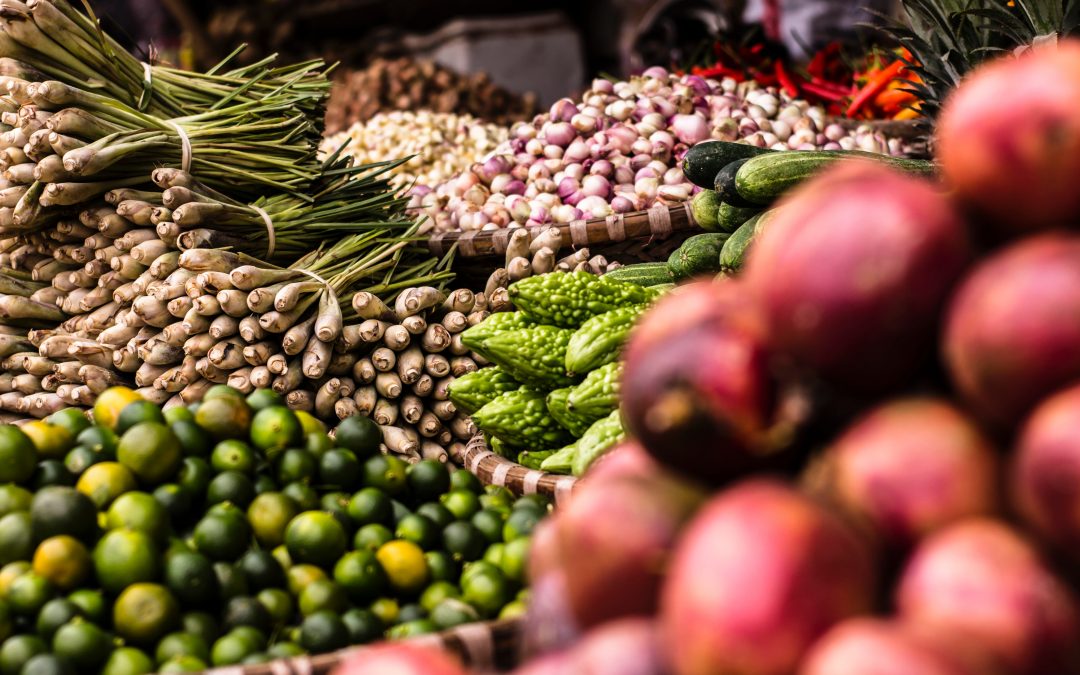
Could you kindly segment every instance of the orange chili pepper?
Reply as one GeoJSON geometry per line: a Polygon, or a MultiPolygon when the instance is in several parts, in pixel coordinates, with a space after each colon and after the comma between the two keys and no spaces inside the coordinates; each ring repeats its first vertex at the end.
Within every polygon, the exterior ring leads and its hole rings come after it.
{"type": "Polygon", "coordinates": [[[906,66],[905,62],[898,60],[889,66],[872,75],[867,83],[857,94],[846,112],[848,117],[854,117],[867,103],[871,101],[893,80],[900,76],[906,66]]]}

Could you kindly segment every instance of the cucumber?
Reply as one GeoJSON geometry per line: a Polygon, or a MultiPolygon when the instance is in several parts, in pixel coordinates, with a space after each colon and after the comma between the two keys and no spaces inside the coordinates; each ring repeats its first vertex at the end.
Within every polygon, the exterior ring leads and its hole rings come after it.
{"type": "Polygon", "coordinates": [[[685,241],[681,247],[672,253],[668,261],[668,266],[677,281],[681,281],[701,274],[714,274],[720,270],[720,255],[725,243],[731,235],[727,233],[707,233],[692,237],[685,241]]]}
{"type": "Polygon", "coordinates": [[[642,263],[620,267],[602,275],[606,278],[647,287],[670,283],[675,280],[667,263],[659,262],[657,263],[642,263]]]}
{"type": "MultiPolygon", "coordinates": [[[[932,175],[936,166],[930,161],[895,158],[879,154],[859,151],[790,151],[755,157],[745,161],[738,167],[733,182],[737,193],[743,201],[755,204],[766,205],[771,204],[785,193],[836,162],[846,159],[862,159],[880,162],[897,169],[919,175],[932,175]]],[[[722,192],[725,203],[729,201],[727,192],[722,192]]],[[[735,205],[742,205],[735,202],[728,202],[735,205]]]]}
{"type": "Polygon", "coordinates": [[[717,216],[719,231],[724,232],[733,233],[745,222],[761,212],[760,207],[737,207],[726,203],[722,203],[718,210],[717,216]]]}
{"type": "Polygon", "coordinates": [[[737,188],[736,179],[738,173],[741,169],[751,159],[747,158],[735,161],[727,165],[718,172],[714,179],[714,190],[719,196],[722,202],[738,207],[758,207],[756,203],[749,201],[740,194],[737,188]]]}
{"type": "Polygon", "coordinates": [[[725,243],[719,257],[720,268],[722,272],[731,273],[738,271],[741,267],[755,237],[764,229],[769,212],[764,212],[753,217],[736,230],[725,243]]]}
{"type": "Polygon", "coordinates": [[[691,209],[695,222],[703,229],[709,232],[719,232],[718,214],[721,203],[719,196],[714,190],[706,189],[695,195],[691,203],[691,209]]]}
{"type": "Polygon", "coordinates": [[[743,143],[715,140],[708,140],[697,144],[688,151],[684,157],[682,168],[684,176],[693,183],[703,188],[712,188],[717,174],[723,168],[734,161],[768,153],[773,151],[743,143]]]}

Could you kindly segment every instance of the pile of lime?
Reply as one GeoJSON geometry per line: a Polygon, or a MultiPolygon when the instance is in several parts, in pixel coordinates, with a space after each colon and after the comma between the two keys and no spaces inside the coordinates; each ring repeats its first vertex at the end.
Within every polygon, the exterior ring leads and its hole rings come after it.
{"type": "Polygon", "coordinates": [[[420,635],[475,621],[521,615],[527,595],[524,572],[532,528],[549,512],[549,503],[533,496],[516,499],[502,488],[483,487],[473,475],[427,459],[414,464],[380,452],[381,429],[366,417],[343,420],[332,439],[323,424],[308,414],[289,410],[273,392],[261,389],[247,396],[223,386],[211,389],[200,404],[163,411],[124,387],[102,392],[89,418],[73,408],[21,426],[0,425],[0,675],[100,672],[106,675],[199,671],[212,666],[259,663],[276,658],[325,652],[380,639],[420,635]]]}

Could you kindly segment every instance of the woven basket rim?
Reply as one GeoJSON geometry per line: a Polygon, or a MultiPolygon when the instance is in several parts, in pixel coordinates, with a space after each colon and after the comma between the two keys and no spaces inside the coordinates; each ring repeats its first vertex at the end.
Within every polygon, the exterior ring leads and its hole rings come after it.
{"type": "Polygon", "coordinates": [[[539,494],[552,498],[556,505],[564,503],[568,500],[579,482],[574,476],[553,473],[525,467],[490,450],[483,433],[478,433],[461,449],[451,458],[458,466],[478,477],[486,485],[495,485],[507,488],[518,497],[530,494],[539,494]]]}

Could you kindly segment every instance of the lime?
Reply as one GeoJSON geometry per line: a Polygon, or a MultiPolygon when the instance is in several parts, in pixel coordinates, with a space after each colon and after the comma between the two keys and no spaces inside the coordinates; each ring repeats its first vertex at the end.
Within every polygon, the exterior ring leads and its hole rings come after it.
{"type": "Polygon", "coordinates": [[[255,597],[238,596],[230,599],[226,605],[223,617],[224,627],[229,630],[241,627],[251,627],[263,631],[269,631],[272,627],[272,617],[264,606],[255,597]]]}
{"type": "Polygon", "coordinates": [[[198,522],[193,533],[193,540],[198,551],[208,556],[211,560],[220,561],[228,561],[235,560],[247,549],[251,536],[250,527],[245,518],[217,515],[207,515],[198,522]]]}
{"type": "Polygon", "coordinates": [[[86,621],[77,620],[60,627],[56,632],[52,641],[52,650],[55,655],[70,663],[80,670],[93,669],[103,664],[112,652],[112,642],[108,634],[94,624],[86,621]]]}
{"type": "Polygon", "coordinates": [[[448,491],[450,486],[450,473],[445,464],[434,460],[423,460],[409,467],[407,479],[410,491],[418,501],[429,501],[448,491]]]}
{"type": "Polygon", "coordinates": [[[393,534],[386,526],[379,523],[374,523],[365,525],[358,529],[354,537],[353,542],[354,548],[358,550],[367,550],[374,551],[394,538],[393,534]]]}
{"type": "Polygon", "coordinates": [[[135,476],[128,468],[119,463],[110,461],[97,463],[87,468],[83,473],[76,484],[76,489],[90,498],[97,508],[106,508],[117,496],[137,488],[135,476]]]}
{"type": "Polygon", "coordinates": [[[506,577],[513,582],[524,583],[528,564],[531,541],[530,537],[519,537],[507,543],[502,558],[502,563],[500,567],[506,577]]]}
{"type": "Polygon", "coordinates": [[[395,456],[389,455],[377,455],[368,459],[363,466],[363,480],[365,485],[378,488],[393,498],[402,493],[406,487],[407,463],[395,456]]]}
{"type": "Polygon", "coordinates": [[[334,441],[324,432],[314,432],[306,434],[303,445],[305,450],[317,458],[321,458],[321,456],[334,447],[334,441]]]}
{"type": "Polygon", "coordinates": [[[13,581],[20,576],[33,570],[29,560],[21,560],[5,564],[0,570],[0,599],[5,598],[13,581]]]}
{"type": "Polygon", "coordinates": [[[168,535],[170,527],[168,512],[152,495],[142,492],[133,492],[124,493],[116,499],[109,508],[106,517],[106,525],[109,530],[124,528],[142,531],[149,535],[153,540],[159,543],[164,543],[168,535]]]}
{"type": "Polygon", "coordinates": [[[40,461],[31,479],[30,486],[35,491],[47,486],[74,486],[76,478],[67,468],[62,461],[53,459],[40,461]]]}
{"type": "Polygon", "coordinates": [[[152,539],[144,532],[127,529],[118,529],[107,532],[98,543],[93,552],[93,562],[98,581],[105,590],[111,593],[118,593],[132,584],[156,580],[159,572],[159,562],[158,553],[152,539]]]}
{"type": "Polygon", "coordinates": [[[525,617],[528,611],[527,604],[518,600],[514,600],[506,604],[498,614],[497,619],[500,620],[519,619],[525,617]]]}
{"type": "Polygon", "coordinates": [[[450,481],[450,490],[465,490],[473,492],[478,495],[484,493],[484,486],[474,474],[462,469],[452,471],[450,481]]]}
{"type": "Polygon", "coordinates": [[[32,564],[34,572],[47,580],[54,586],[61,590],[70,590],[82,584],[89,576],[91,569],[90,555],[85,546],[78,540],[68,535],[57,535],[41,542],[35,551],[32,564]]]}
{"type": "Polygon", "coordinates": [[[333,570],[333,575],[335,580],[354,602],[361,603],[369,602],[379,596],[385,587],[386,583],[385,575],[373,551],[369,550],[357,550],[345,554],[338,561],[333,570]]]}
{"type": "Polygon", "coordinates": [[[271,389],[257,389],[247,396],[245,400],[254,411],[259,411],[272,406],[280,406],[284,404],[284,400],[282,396],[271,389]]]}
{"type": "Polygon", "coordinates": [[[279,588],[266,588],[259,592],[255,599],[267,610],[273,624],[279,626],[283,625],[292,618],[294,607],[293,598],[289,593],[279,588]]]}
{"type": "Polygon", "coordinates": [[[84,494],[70,487],[53,486],[39,490],[32,500],[30,513],[35,540],[40,541],[53,536],[64,534],[70,535],[85,541],[91,541],[97,532],[97,514],[94,502],[84,494]]]}
{"type": "Polygon", "coordinates": [[[328,578],[326,573],[321,568],[308,564],[299,564],[291,567],[286,571],[288,591],[295,596],[299,596],[307,585],[319,580],[324,580],[328,578]]]}
{"type": "Polygon", "coordinates": [[[447,598],[436,605],[431,611],[431,619],[439,629],[446,630],[462,624],[475,622],[481,619],[476,609],[469,604],[457,598],[447,598]]]}
{"type": "Polygon", "coordinates": [[[37,615],[35,628],[37,632],[43,639],[51,641],[53,636],[60,627],[81,615],[80,609],[77,605],[66,598],[54,598],[45,603],[37,615]]]}
{"type": "Polygon", "coordinates": [[[33,443],[29,437],[16,426],[5,424],[0,427],[0,483],[25,483],[30,480],[36,467],[37,455],[33,443]]]}
{"type": "Polygon", "coordinates": [[[300,421],[292,410],[282,405],[272,405],[261,409],[252,417],[250,432],[250,440],[254,446],[268,455],[272,455],[288,448],[300,445],[303,440],[303,429],[300,421]]]}
{"type": "Polygon", "coordinates": [[[390,626],[397,623],[400,609],[398,602],[394,598],[383,598],[375,600],[369,607],[370,611],[376,615],[385,626],[390,626]]]}
{"type": "Polygon", "coordinates": [[[235,439],[228,439],[218,443],[211,452],[210,464],[216,472],[234,471],[250,474],[254,472],[256,462],[255,451],[245,442],[235,439]]]}
{"type": "Polygon", "coordinates": [[[316,476],[317,470],[317,462],[314,456],[305,450],[299,449],[287,449],[276,460],[276,476],[279,483],[286,484],[310,480],[316,476]]]}
{"type": "Polygon", "coordinates": [[[19,576],[12,581],[5,598],[11,611],[16,614],[29,617],[35,616],[40,610],[54,595],[54,589],[47,580],[34,572],[30,571],[19,576]]]}
{"type": "Polygon", "coordinates": [[[163,410],[163,415],[166,423],[171,425],[178,422],[185,421],[191,422],[194,421],[194,414],[189,407],[181,406],[174,406],[163,410]]]}
{"type": "Polygon", "coordinates": [[[462,600],[476,608],[482,616],[489,618],[496,616],[503,606],[511,600],[512,596],[511,584],[497,568],[479,570],[471,574],[463,574],[462,583],[462,600]]]}
{"type": "Polygon", "coordinates": [[[219,633],[219,628],[217,622],[214,617],[205,612],[193,611],[195,612],[187,612],[181,616],[180,629],[184,632],[200,637],[205,644],[210,645],[215,640],[219,633]]]}
{"type": "Polygon", "coordinates": [[[423,607],[418,603],[409,603],[401,606],[399,612],[398,621],[403,623],[420,619],[426,618],[427,614],[423,607]]]}
{"type": "Polygon", "coordinates": [[[470,520],[471,524],[479,530],[488,543],[497,543],[502,541],[503,533],[503,527],[506,519],[503,513],[492,508],[484,508],[474,514],[470,520]]]}
{"type": "Polygon", "coordinates": [[[281,493],[275,492],[268,492],[259,495],[254,498],[247,510],[247,518],[255,536],[262,545],[268,547],[273,547],[283,543],[285,529],[294,516],[300,511],[297,505],[291,498],[281,493]]]}
{"type": "Polygon", "coordinates": [[[86,447],[110,460],[115,458],[116,451],[119,440],[116,434],[110,428],[99,426],[94,426],[86,429],[79,433],[76,439],[77,446],[86,447]]]}
{"type": "Polygon", "coordinates": [[[482,556],[487,545],[487,540],[477,527],[468,522],[458,521],[447,526],[442,532],[443,547],[456,562],[469,562],[478,559],[482,556]]]}
{"type": "Polygon", "coordinates": [[[177,484],[193,495],[201,496],[205,494],[214,473],[209,464],[204,458],[190,456],[184,458],[177,479],[177,484]]]}
{"type": "Polygon", "coordinates": [[[23,425],[20,429],[31,440],[39,458],[48,459],[60,459],[74,446],[75,438],[67,428],[50,424],[44,420],[34,420],[23,425]]]}
{"type": "Polygon", "coordinates": [[[101,591],[89,589],[81,589],[70,594],[67,599],[77,606],[81,615],[90,621],[100,625],[107,619],[106,604],[105,599],[101,591]]]}
{"type": "Polygon", "coordinates": [[[91,426],[90,421],[83,410],[78,408],[65,408],[54,413],[45,418],[46,422],[52,425],[65,428],[73,438],[77,438],[80,433],[91,426]]]}
{"type": "Polygon", "coordinates": [[[349,635],[349,643],[355,645],[364,644],[378,640],[382,637],[384,627],[382,621],[372,611],[358,608],[353,608],[346,612],[340,617],[345,625],[349,635]]]}
{"type": "Polygon", "coordinates": [[[128,404],[142,399],[137,393],[129,388],[120,386],[110,388],[99,394],[93,407],[93,416],[95,424],[109,428],[114,428],[121,412],[128,404]]]}
{"type": "Polygon", "coordinates": [[[143,675],[155,672],[154,661],[142,650],[132,647],[119,647],[112,652],[101,671],[101,675],[143,675]]]}
{"type": "Polygon", "coordinates": [[[296,516],[287,526],[285,534],[285,545],[294,561],[311,563],[326,568],[330,568],[345,551],[347,547],[347,537],[340,523],[331,514],[319,511],[307,511],[296,516]]]}
{"type": "Polygon", "coordinates": [[[445,551],[429,551],[425,553],[425,560],[429,569],[430,575],[432,581],[441,581],[456,582],[460,575],[459,567],[445,551]]]}
{"type": "Polygon", "coordinates": [[[301,624],[299,642],[303,648],[314,654],[325,653],[342,649],[349,645],[349,631],[338,614],[328,610],[323,610],[306,617],[301,624]]]}
{"type": "Polygon", "coordinates": [[[138,424],[145,422],[155,422],[165,425],[166,421],[160,407],[148,401],[133,401],[125,406],[118,416],[114,431],[121,436],[128,430],[138,424]]]}
{"type": "Polygon", "coordinates": [[[440,497],[440,501],[454,516],[457,520],[468,520],[481,509],[479,499],[476,493],[468,490],[460,489],[454,489],[444,494],[440,497]]]}
{"type": "Polygon", "coordinates": [[[230,396],[222,396],[213,398],[205,397],[195,414],[195,421],[201,427],[214,439],[221,440],[233,438],[242,439],[247,437],[247,431],[252,421],[252,411],[243,398],[230,396]]]}
{"type": "Polygon", "coordinates": [[[485,486],[485,493],[479,496],[482,509],[491,509],[497,512],[509,514],[513,501],[513,495],[507,489],[500,486],[490,486],[485,486]]]}
{"type": "Polygon", "coordinates": [[[205,671],[208,667],[208,663],[196,657],[190,656],[180,656],[169,660],[161,665],[158,672],[163,673],[197,673],[205,671]]]}
{"type": "Polygon", "coordinates": [[[543,514],[529,508],[515,508],[504,525],[503,530],[503,539],[507,542],[511,542],[520,537],[525,537],[531,534],[539,521],[543,518],[543,514]]]}
{"type": "Polygon", "coordinates": [[[455,520],[454,515],[444,506],[437,502],[427,502],[416,509],[415,513],[428,518],[434,522],[440,528],[444,528],[455,520]]]}
{"type": "Polygon", "coordinates": [[[224,603],[235,597],[246,596],[249,592],[246,577],[236,566],[227,562],[214,562],[213,567],[219,592],[219,600],[224,603]]]}
{"type": "Polygon", "coordinates": [[[145,644],[155,643],[179,624],[179,604],[168,589],[161,585],[152,583],[135,583],[126,588],[118,597],[113,607],[113,625],[118,634],[126,640],[136,643],[145,644]]]}
{"type": "Polygon", "coordinates": [[[165,510],[172,521],[177,522],[185,520],[192,509],[195,498],[192,493],[176,484],[167,483],[157,487],[152,494],[154,498],[165,510]]]}
{"type": "Polygon", "coordinates": [[[298,599],[298,607],[302,616],[309,616],[319,611],[328,610],[338,613],[345,611],[348,605],[345,595],[339,585],[328,579],[320,579],[305,586],[298,599]]]}
{"type": "Polygon", "coordinates": [[[7,514],[0,521],[0,565],[7,565],[19,560],[29,561],[34,551],[34,532],[30,513],[22,511],[7,514]]]}
{"type": "Polygon", "coordinates": [[[264,632],[250,626],[240,626],[231,630],[226,634],[235,636],[243,640],[252,647],[252,651],[262,651],[268,646],[268,639],[264,632]]]}
{"type": "Polygon", "coordinates": [[[347,510],[350,499],[350,494],[343,492],[331,492],[323,495],[320,500],[320,508],[334,516],[348,533],[354,528],[354,524],[352,520],[349,516],[347,510]]]}
{"type": "Polygon", "coordinates": [[[206,502],[211,505],[225,502],[229,502],[240,508],[247,508],[253,500],[255,496],[254,484],[246,474],[233,470],[229,470],[218,474],[209,483],[206,494],[206,502]]]}
{"type": "Polygon", "coordinates": [[[245,396],[242,392],[235,388],[224,384],[218,384],[210,387],[204,394],[203,402],[216,399],[235,399],[244,400],[245,396]]]}
{"type": "Polygon", "coordinates": [[[412,542],[424,550],[433,550],[439,547],[440,543],[439,529],[435,522],[424,516],[416,514],[410,514],[399,522],[395,531],[395,538],[412,542]]]}
{"type": "Polygon", "coordinates": [[[348,504],[347,511],[349,516],[357,526],[361,526],[373,523],[388,525],[392,522],[393,512],[390,498],[382,491],[373,487],[366,487],[355,493],[348,504]]]}
{"type": "Polygon", "coordinates": [[[428,614],[441,602],[449,598],[460,598],[460,591],[457,586],[450,582],[446,581],[433,581],[423,592],[418,600],[420,605],[428,614]]]}
{"type": "Polygon", "coordinates": [[[513,510],[529,509],[533,510],[541,517],[547,513],[549,509],[549,501],[544,497],[536,493],[531,495],[525,495],[517,499],[512,506],[513,510]]]}
{"type": "Polygon", "coordinates": [[[140,422],[121,435],[117,450],[118,461],[130,470],[142,483],[153,486],[167,482],[174,477],[181,465],[183,452],[179,441],[166,424],[159,422],[140,422]]]}
{"type": "Polygon", "coordinates": [[[185,457],[207,457],[213,442],[207,433],[192,420],[180,420],[169,423],[170,429],[179,442],[185,457]]]}
{"type": "Polygon", "coordinates": [[[257,650],[250,642],[242,636],[230,633],[217,640],[213,645],[211,651],[211,663],[216,667],[239,664],[248,656],[257,650]]]}
{"type": "Polygon", "coordinates": [[[279,487],[275,479],[269,475],[260,473],[255,477],[254,486],[256,495],[258,495],[269,492],[275,492],[279,490],[279,487]]]}
{"type": "Polygon", "coordinates": [[[41,654],[33,657],[23,666],[22,675],[73,675],[78,671],[66,660],[54,654],[41,654]]]}
{"type": "Polygon", "coordinates": [[[501,574],[500,566],[485,560],[466,563],[462,568],[462,572],[460,576],[460,582],[463,587],[466,580],[473,575],[479,573],[501,574]]]}
{"type": "Polygon", "coordinates": [[[388,639],[404,639],[432,633],[438,631],[438,627],[432,620],[424,618],[412,620],[398,624],[388,629],[386,635],[388,639]]]}
{"type": "Polygon", "coordinates": [[[381,430],[378,424],[368,417],[359,415],[347,418],[340,423],[335,431],[335,441],[338,446],[352,451],[359,458],[365,458],[378,454],[383,439],[381,430]]]}
{"type": "Polygon", "coordinates": [[[180,551],[166,557],[164,569],[164,581],[169,590],[186,606],[200,607],[212,604],[217,598],[218,585],[211,561],[204,554],[188,551],[180,551]]]}
{"type": "Polygon", "coordinates": [[[294,482],[285,486],[282,493],[294,500],[297,505],[302,511],[317,510],[320,504],[318,493],[311,487],[305,483],[299,482],[294,482]]]}
{"type": "Polygon", "coordinates": [[[86,469],[95,464],[104,461],[107,459],[103,454],[97,453],[85,446],[77,446],[68,452],[63,461],[65,467],[69,473],[76,477],[80,476],[86,469]]]}
{"type": "Polygon", "coordinates": [[[351,490],[355,488],[360,478],[361,472],[361,465],[352,451],[344,449],[333,449],[325,452],[319,460],[319,477],[322,484],[332,489],[351,490]]]}
{"type": "Polygon", "coordinates": [[[18,511],[29,511],[32,501],[33,493],[21,487],[11,484],[0,485],[0,518],[10,513],[18,511]]]}
{"type": "Polygon", "coordinates": [[[0,647],[0,675],[19,675],[22,671],[25,664],[37,655],[46,654],[49,650],[48,645],[39,637],[27,634],[22,634],[7,638],[0,647]]]}
{"type": "Polygon", "coordinates": [[[500,569],[502,568],[506,545],[502,542],[498,542],[493,544],[489,545],[483,556],[483,561],[490,563],[500,569]]]}
{"type": "Polygon", "coordinates": [[[301,410],[295,410],[295,414],[301,425],[302,432],[305,437],[309,434],[314,433],[320,433],[325,436],[327,435],[327,427],[322,421],[315,417],[311,413],[301,410]]]}
{"type": "Polygon", "coordinates": [[[266,653],[269,658],[274,659],[286,659],[301,656],[305,653],[302,647],[293,642],[279,642],[269,647],[266,653]]]}
{"type": "Polygon", "coordinates": [[[246,577],[249,588],[257,591],[267,588],[284,586],[286,579],[284,570],[271,553],[261,550],[253,550],[246,553],[238,564],[246,577]]]}
{"type": "Polygon", "coordinates": [[[376,558],[382,567],[390,586],[399,592],[409,594],[418,593],[428,582],[429,573],[422,549],[413,542],[398,539],[389,542],[380,547],[376,553],[376,558]]]}

